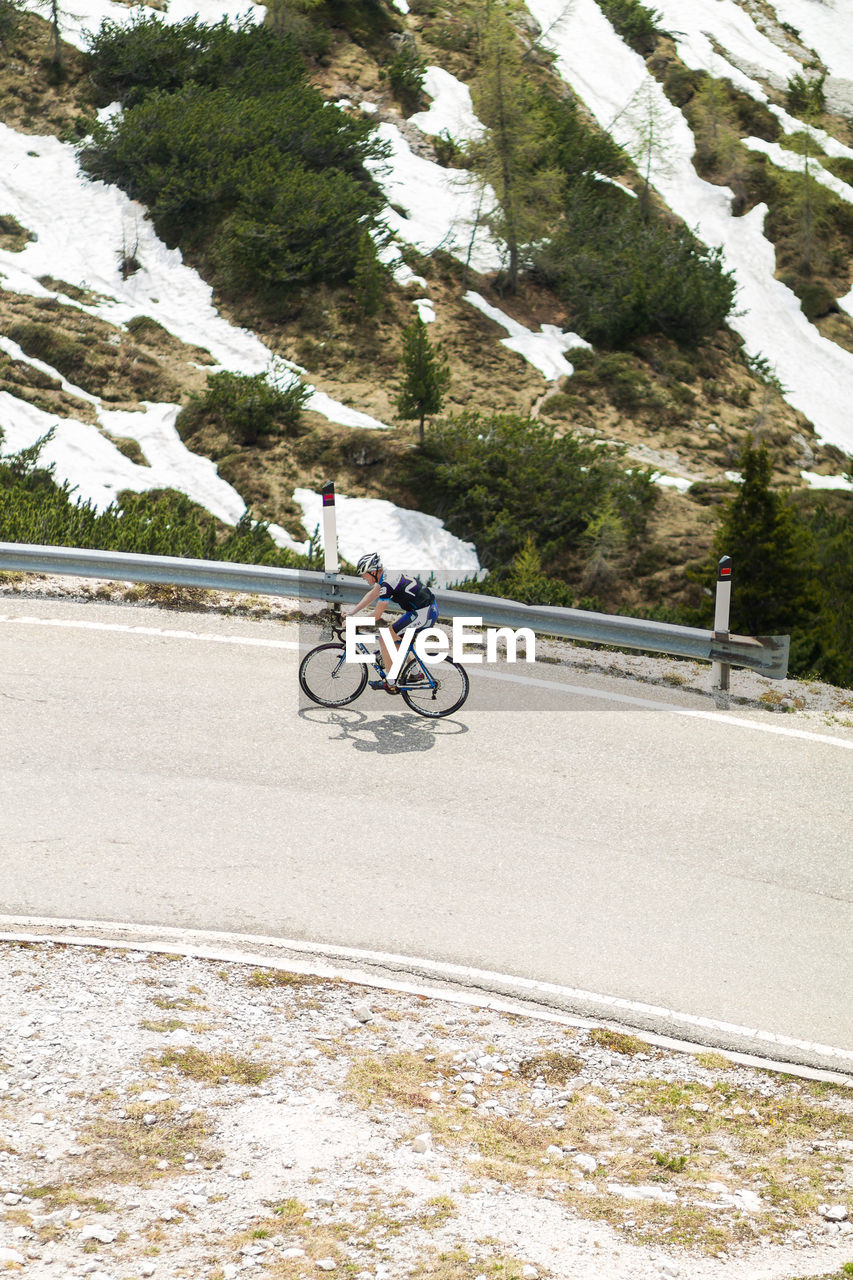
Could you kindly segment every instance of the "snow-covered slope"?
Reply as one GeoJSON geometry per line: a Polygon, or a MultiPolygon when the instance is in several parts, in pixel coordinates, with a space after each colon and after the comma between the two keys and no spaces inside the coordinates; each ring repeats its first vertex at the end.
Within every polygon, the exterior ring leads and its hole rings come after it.
{"type": "MultiPolygon", "coordinates": [[[[640,58],[616,34],[594,0],[528,0],[527,6],[556,58],[556,69],[599,121],[628,152],[638,154],[644,114],[654,111],[666,148],[652,157],[651,181],[668,205],[709,245],[720,246],[739,286],[733,326],[742,334],[749,353],[766,357],[786,389],[789,401],[812,421],[820,438],[853,454],[853,355],[824,338],[806,319],[794,294],[774,278],[774,249],[763,233],[764,207],[733,218],[730,191],[699,179],[692,164],[693,135],[640,58]]],[[[51,296],[38,277],[50,276],[93,290],[101,300],[82,308],[119,325],[140,314],[151,316],[183,341],[208,349],[221,368],[252,373],[271,369],[272,355],[256,335],[234,327],[215,312],[209,287],[157,239],[143,209],[116,189],[81,177],[72,147],[49,137],[32,138],[0,125],[0,212],[12,215],[37,237],[20,252],[0,250],[4,288],[24,294],[51,296]],[[128,239],[138,240],[142,270],[123,280],[115,248],[128,239]]],[[[85,496],[102,507],[123,488],[142,490],[169,484],[187,493],[225,521],[235,522],[246,508],[241,496],[218,476],[212,463],[186,451],[175,431],[176,405],[149,405],[144,413],[115,415],[94,399],[99,423],[110,432],[138,439],[151,466],[140,466],[126,459],[95,426],[50,416],[4,393],[0,398],[7,451],[29,444],[53,425],[57,430],[45,456],[85,496]]],[[[828,88],[842,97],[853,84],[853,45],[838,39],[840,31],[853,29],[853,0],[775,0],[777,23],[756,24],[747,8],[729,0],[657,0],[655,6],[686,64],[727,78],[762,102],[767,99],[760,80],[783,84],[802,67],[796,55],[803,45],[814,48],[830,69],[828,88]],[[802,44],[784,36],[782,22],[799,30],[802,44]]],[[[500,265],[501,248],[475,220],[494,198],[469,175],[417,155],[402,131],[387,121],[376,126],[392,150],[389,163],[377,174],[389,200],[387,219],[398,245],[412,243],[425,253],[441,247],[483,272],[500,265]]],[[[393,517],[374,526],[375,509],[364,499],[347,504],[354,552],[364,539],[380,541],[388,561],[452,571],[476,568],[475,549],[434,528],[422,513],[393,510],[393,517]]],[[[432,67],[425,80],[432,107],[410,118],[407,127],[467,140],[480,130],[467,88],[442,68],[432,67]]],[[[510,334],[503,341],[541,371],[544,386],[573,369],[565,353],[582,341],[549,325],[530,332],[470,292],[467,301],[499,322],[510,334]]],[[[127,22],[133,11],[111,0],[76,0],[62,7],[66,38],[80,46],[104,17],[127,22]]],[[[383,429],[379,420],[314,390],[309,406],[336,422],[368,429],[383,429]]],[[[224,0],[175,0],[164,16],[174,22],[198,11],[206,21],[247,11],[224,0]]],[[[793,154],[754,140],[775,162],[796,164],[793,154]]],[[[303,491],[297,495],[312,528],[315,499],[303,491]]],[[[434,314],[424,281],[424,296],[415,303],[426,320],[434,314]]],[[[786,132],[803,127],[775,107],[786,132]]],[[[853,196],[849,186],[826,175],[843,199],[853,196]]],[[[842,144],[830,139],[826,150],[853,156],[842,144]]],[[[283,529],[274,534],[283,545],[297,545],[283,529]]],[[[4,341],[6,352],[24,360],[21,350],[4,341]]],[[[841,303],[853,314],[853,293],[841,303]]]]}
{"type": "MultiPolygon", "coordinates": [[[[629,154],[641,154],[644,123],[654,113],[657,137],[666,139],[665,148],[651,153],[651,182],[670,207],[710,246],[722,246],[726,268],[733,270],[738,284],[735,313],[730,322],[743,337],[749,354],[768,358],[787,391],[786,398],[811,420],[821,438],[853,454],[853,421],[849,412],[853,396],[853,354],[824,339],[803,313],[796,295],[773,276],[776,251],[762,231],[767,207],[759,205],[742,218],[731,215],[733,192],[702,180],[693,168],[694,138],[682,114],[669,100],[640,57],[617,36],[594,0],[576,0],[568,7],[560,0],[528,0],[528,8],[545,32],[544,41],[556,53],[558,71],[575,90],[600,123],[629,154]]],[[[655,7],[663,14],[664,24],[677,33],[678,49],[687,64],[730,79],[763,101],[765,93],[753,79],[738,70],[737,64],[757,63],[786,81],[801,66],[761,35],[746,12],[730,0],[664,0],[655,7]],[[730,59],[715,50],[731,48],[730,59]]],[[[853,0],[835,0],[839,23],[853,31],[853,0]]],[[[788,8],[814,9],[817,0],[789,0],[788,8]]]]}

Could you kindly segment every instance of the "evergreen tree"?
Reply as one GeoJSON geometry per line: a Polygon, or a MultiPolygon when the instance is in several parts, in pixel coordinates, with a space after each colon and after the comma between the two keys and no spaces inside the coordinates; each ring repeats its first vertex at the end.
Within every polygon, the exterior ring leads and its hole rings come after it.
{"type": "Polygon", "coordinates": [[[633,97],[625,114],[632,134],[631,142],[626,145],[626,149],[637,167],[643,179],[643,185],[640,195],[640,206],[644,214],[648,216],[651,200],[652,178],[668,176],[672,173],[672,127],[669,120],[669,106],[660,87],[653,79],[645,82],[633,97]]]}
{"type": "Polygon", "coordinates": [[[844,508],[834,509],[839,497],[831,504],[826,494],[821,496],[808,520],[810,530],[816,541],[820,580],[824,592],[822,652],[819,662],[814,664],[822,678],[846,688],[853,688],[853,502],[845,502],[844,508]]]}
{"type": "Polygon", "coordinates": [[[357,307],[367,316],[376,316],[380,311],[386,298],[389,280],[387,269],[378,259],[374,242],[369,232],[364,231],[359,238],[352,279],[352,293],[357,307]]]}
{"type": "Polygon", "coordinates": [[[450,380],[449,370],[439,347],[434,349],[430,342],[424,321],[417,315],[403,331],[403,379],[399,389],[396,405],[400,418],[419,420],[419,443],[424,444],[424,421],[426,416],[437,414],[441,409],[444,395],[450,380]]]}
{"type": "Polygon", "coordinates": [[[60,83],[64,78],[65,72],[63,46],[61,27],[61,19],[66,16],[66,11],[60,4],[59,0],[34,0],[35,8],[43,13],[50,26],[51,34],[50,40],[51,52],[48,61],[51,75],[55,83],[60,83]]]}
{"type": "Polygon", "coordinates": [[[523,63],[518,34],[502,5],[493,0],[487,5],[483,32],[481,61],[473,95],[475,109],[487,132],[467,148],[467,158],[496,195],[497,208],[488,218],[496,234],[505,242],[508,261],[503,287],[509,291],[515,291],[525,248],[545,235],[553,220],[557,217],[564,184],[552,139],[552,120],[523,63]]]}
{"type": "Polygon", "coordinates": [[[736,496],[729,504],[715,538],[715,553],[733,557],[732,629],[743,634],[792,634],[791,668],[796,671],[811,670],[820,647],[819,620],[822,605],[814,540],[788,496],[772,488],[772,460],[765,446],[746,444],[741,460],[742,483],[736,496]]]}

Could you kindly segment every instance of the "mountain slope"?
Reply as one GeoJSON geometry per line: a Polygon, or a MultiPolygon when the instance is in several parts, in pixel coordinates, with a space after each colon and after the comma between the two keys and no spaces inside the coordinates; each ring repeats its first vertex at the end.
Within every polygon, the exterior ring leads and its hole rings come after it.
{"type": "MultiPolygon", "coordinates": [[[[533,413],[559,431],[626,445],[630,461],[656,468],[667,480],[642,546],[619,558],[598,595],[610,608],[699,603],[702,590],[685,578],[685,565],[707,563],[720,500],[730,495],[744,440],[755,437],[772,447],[776,479],[806,491],[805,471],[827,484],[844,473],[851,444],[845,409],[853,389],[853,333],[843,292],[827,315],[808,321],[792,289],[774,278],[774,249],[762,231],[768,163],[762,156],[748,173],[734,166],[742,194],[698,176],[692,160],[698,144],[687,123],[690,103],[726,82],[725,120],[735,91],[778,122],[783,141],[798,124],[783,108],[787,75],[815,60],[807,45],[822,32],[791,35],[790,24],[812,16],[814,0],[762,8],[759,19],[733,2],[659,7],[658,31],[645,58],[628,46],[593,0],[566,5],[536,0],[515,14],[531,75],[559,99],[568,84],[585,118],[616,138],[627,157],[618,181],[641,196],[646,185],[710,246],[720,245],[739,287],[732,327],[691,348],[652,334],[616,352],[568,350],[573,316],[563,300],[528,273],[514,294],[500,293],[500,247],[483,227],[467,270],[471,208],[479,187],[463,168],[457,144],[477,129],[465,102],[464,80],[479,94],[476,5],[325,5],[312,16],[325,48],[307,59],[312,82],[353,116],[372,119],[394,149],[388,172],[376,172],[390,202],[387,218],[405,267],[374,317],[364,319],[347,289],[318,285],[275,312],[248,297],[213,294],[156,237],[143,209],[112,190],[79,180],[71,145],[50,140],[54,130],[78,139],[89,129],[96,105],[77,52],[66,48],[62,83],[38,59],[50,42],[46,24],[27,17],[22,34],[4,39],[3,116],[22,132],[1,134],[6,165],[0,202],[7,230],[1,244],[5,448],[21,447],[56,422],[56,438],[44,455],[100,503],[124,488],[148,489],[171,481],[231,523],[247,502],[254,515],[273,521],[284,546],[305,536],[295,492],[335,477],[340,491],[356,499],[383,498],[405,508],[420,502],[403,469],[413,438],[410,426],[377,429],[394,422],[401,332],[419,305],[448,360],[452,376],[445,411],[533,413]],[[220,428],[203,426],[187,437],[188,456],[172,430],[175,413],[138,412],[145,401],[184,404],[215,366],[254,374],[268,369],[272,352],[314,387],[299,437],[245,447],[220,428]],[[395,51],[411,47],[431,67],[420,111],[403,113],[389,86],[395,51]],[[103,345],[102,360],[63,357],[56,342],[33,346],[33,331],[48,318],[54,332],[103,345]],[[542,329],[566,372],[552,378],[518,353],[546,340],[542,329]],[[140,441],[118,452],[105,434],[140,441]],[[690,93],[683,112],[669,100],[690,93]],[[159,447],[162,469],[145,453],[159,447]]],[[[819,137],[833,164],[849,163],[849,124],[836,113],[849,88],[846,65],[828,75],[819,137]]],[[[81,29],[107,15],[121,23],[129,16],[120,5],[103,4],[69,23],[66,34],[82,45],[81,29]]],[[[849,288],[850,262],[834,243],[834,276],[820,275],[822,287],[849,288]]],[[[563,567],[583,589],[583,555],[563,567]]],[[[268,15],[274,26],[293,16],[287,6],[268,15]]],[[[200,17],[215,21],[224,9],[211,5],[200,17]]],[[[186,16],[172,6],[168,21],[186,16]]]]}

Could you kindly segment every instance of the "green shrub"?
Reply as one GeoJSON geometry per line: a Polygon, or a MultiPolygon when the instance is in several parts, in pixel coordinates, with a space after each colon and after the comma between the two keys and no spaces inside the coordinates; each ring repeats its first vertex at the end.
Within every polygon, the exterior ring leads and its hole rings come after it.
{"type": "Polygon", "coordinates": [[[324,19],[331,27],[346,30],[351,39],[364,46],[375,49],[385,44],[392,33],[400,30],[400,17],[385,0],[323,0],[324,19]]]}
{"type": "Polygon", "coordinates": [[[16,454],[0,458],[0,541],[51,545],[273,565],[281,567],[308,567],[308,560],[276,546],[265,525],[246,515],[234,526],[226,526],[183,494],[169,489],[137,493],[124,492],[102,512],[88,502],[75,500],[69,484],[55,482],[52,468],[40,466],[40,453],[53,434],[49,433],[33,446],[16,454]]]}
{"type": "Polygon", "coordinates": [[[845,156],[840,157],[822,157],[821,162],[825,168],[841,179],[849,185],[853,185],[853,157],[845,156]]]}
{"type": "Polygon", "coordinates": [[[322,58],[329,53],[331,45],[331,32],[322,20],[322,14],[317,18],[312,11],[321,9],[321,0],[300,0],[296,3],[291,0],[271,0],[266,6],[268,16],[267,20],[275,33],[289,38],[304,57],[312,59],[322,58]]]}
{"type": "Polygon", "coordinates": [[[21,5],[14,0],[0,0],[0,44],[4,44],[13,39],[18,33],[22,24],[23,13],[21,5]]]}
{"type": "Polygon", "coordinates": [[[139,18],[124,30],[107,22],[91,42],[92,77],[102,96],[121,99],[126,109],[110,122],[96,124],[91,139],[80,150],[80,162],[89,175],[117,185],[148,206],[158,231],[167,242],[198,250],[223,287],[273,300],[296,287],[323,281],[336,284],[351,279],[365,233],[374,227],[385,200],[364,166],[366,160],[384,155],[383,146],[372,137],[370,122],[352,119],[324,100],[308,82],[303,63],[292,41],[263,26],[204,26],[195,18],[168,28],[155,18],[139,18]]]}
{"type": "Polygon", "coordinates": [[[639,364],[626,354],[619,352],[602,353],[596,362],[595,370],[613,406],[624,413],[629,414],[649,405],[656,403],[657,394],[648,376],[639,364]]]}
{"type": "Polygon", "coordinates": [[[265,374],[247,375],[223,371],[208,376],[206,389],[202,394],[193,396],[190,404],[179,414],[178,432],[184,438],[196,431],[203,421],[211,421],[246,445],[253,445],[262,437],[294,435],[299,432],[301,411],[309,395],[307,388],[297,380],[283,374],[269,376],[265,374]]]}
{"type": "Polygon", "coordinates": [[[30,321],[15,321],[6,329],[7,336],[19,345],[26,354],[51,366],[73,383],[85,378],[92,351],[83,337],[76,339],[65,334],[54,325],[30,321]]]}
{"type": "Polygon", "coordinates": [[[212,254],[226,284],[235,291],[257,289],[265,296],[303,284],[351,280],[366,248],[373,250],[372,242],[364,240],[363,228],[353,212],[360,210],[367,218],[373,205],[366,191],[344,172],[314,172],[295,159],[271,164],[265,157],[240,185],[238,206],[221,222],[212,254]]]}
{"type": "Polygon", "coordinates": [[[404,110],[410,113],[418,110],[424,104],[423,83],[426,68],[414,42],[406,39],[399,46],[387,69],[388,79],[392,93],[404,110]]]}
{"type": "Polygon", "coordinates": [[[33,234],[25,228],[11,215],[0,215],[0,247],[9,251],[16,252],[22,251],[28,242],[34,239],[33,234]]]}
{"type": "Polygon", "coordinates": [[[535,257],[536,271],[557,291],[569,310],[571,325],[594,345],[619,347],[648,334],[659,333],[683,343],[697,343],[722,327],[731,309],[736,287],[732,274],[723,269],[721,250],[705,248],[688,229],[644,217],[636,202],[626,207],[625,197],[614,190],[612,197],[591,194],[587,189],[568,201],[565,221],[558,226],[550,242],[539,247],[535,257]]]}
{"type": "Polygon", "coordinates": [[[598,0],[599,6],[622,39],[643,56],[651,52],[656,46],[658,32],[657,26],[662,16],[657,12],[648,8],[637,0],[598,0]]]}
{"type": "Polygon", "coordinates": [[[528,536],[507,569],[492,572],[484,581],[474,580],[458,583],[454,589],[475,594],[482,594],[510,599],[524,603],[560,607],[574,607],[575,599],[573,591],[566,581],[547,575],[542,566],[542,559],[532,537],[528,536]]]}
{"type": "Polygon", "coordinates": [[[704,77],[704,73],[688,68],[680,63],[671,63],[667,66],[664,76],[663,84],[664,90],[671,102],[679,108],[683,107],[692,100],[699,90],[704,77]]]}
{"type": "Polygon", "coordinates": [[[548,396],[540,405],[540,412],[548,416],[569,416],[574,409],[577,403],[577,398],[565,392],[557,392],[548,396]]]}
{"type": "Polygon", "coordinates": [[[837,299],[833,291],[825,284],[817,282],[798,283],[795,289],[799,296],[802,310],[809,320],[814,320],[839,310],[837,299]]]}
{"type": "Polygon", "coordinates": [[[102,106],[119,99],[125,109],[143,100],[151,91],[173,92],[190,82],[207,88],[228,87],[267,92],[275,89],[286,91],[290,86],[304,82],[305,72],[299,53],[290,41],[246,18],[234,27],[225,19],[214,25],[202,24],[196,16],[170,26],[155,15],[144,15],[141,9],[126,26],[105,19],[98,31],[89,37],[88,64],[92,83],[102,106]]]}
{"type": "Polygon", "coordinates": [[[434,425],[427,431],[422,449],[407,457],[404,476],[431,513],[441,516],[455,535],[475,540],[482,564],[494,570],[507,569],[530,538],[546,567],[581,546],[585,531],[609,500],[632,530],[640,527],[658,495],[651,483],[643,490],[642,473],[626,474],[617,457],[567,434],[558,436],[553,426],[539,420],[501,414],[488,418],[472,412],[434,425]]]}
{"type": "Polygon", "coordinates": [[[808,116],[822,113],[825,109],[825,94],[824,90],[825,74],[809,79],[797,72],[788,82],[786,92],[786,104],[788,111],[792,114],[800,116],[808,116]]]}
{"type": "Polygon", "coordinates": [[[140,342],[149,342],[168,337],[168,332],[161,323],[146,315],[137,315],[127,321],[126,327],[131,336],[140,342]]]}

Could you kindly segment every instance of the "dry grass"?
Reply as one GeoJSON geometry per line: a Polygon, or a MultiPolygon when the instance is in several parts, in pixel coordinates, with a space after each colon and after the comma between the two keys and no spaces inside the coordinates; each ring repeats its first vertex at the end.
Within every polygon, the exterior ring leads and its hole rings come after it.
{"type": "Polygon", "coordinates": [[[334,983],[339,980],[320,977],[314,975],[297,973],[276,969],[254,970],[247,979],[248,985],[257,988],[299,988],[334,983]]]}
{"type": "MultiPolygon", "coordinates": [[[[499,1253],[484,1253],[480,1248],[473,1253],[468,1247],[456,1247],[446,1250],[431,1250],[419,1259],[408,1272],[409,1280],[474,1280],[481,1275],[490,1280],[521,1280],[525,1261],[499,1253]]],[[[543,1279],[549,1273],[537,1264],[537,1272],[543,1279]]]]}
{"type": "Polygon", "coordinates": [[[583,1059],[576,1055],[568,1054],[556,1050],[552,1050],[526,1059],[520,1064],[519,1073],[525,1080],[535,1080],[541,1076],[547,1083],[561,1083],[578,1074],[585,1065],[583,1059]]]}
{"type": "Polygon", "coordinates": [[[634,1036],[602,1027],[595,1027],[590,1030],[589,1035],[590,1041],[601,1047],[629,1056],[649,1052],[649,1045],[645,1042],[634,1036]]]}
{"type": "Polygon", "coordinates": [[[269,1206],[270,1213],[262,1218],[256,1218],[242,1231],[228,1238],[217,1253],[221,1259],[225,1250],[233,1252],[235,1263],[240,1259],[240,1248],[264,1240],[277,1247],[298,1247],[305,1251],[305,1257],[287,1259],[279,1257],[272,1250],[264,1258],[264,1275],[275,1279],[304,1275],[317,1259],[331,1258],[340,1266],[348,1264],[340,1244],[341,1237],[351,1233],[350,1225],[322,1224],[314,1221],[307,1206],[294,1197],[269,1206]]]}
{"type": "Polygon", "coordinates": [[[212,1052],[192,1047],[176,1049],[167,1049],[154,1060],[158,1067],[171,1068],[194,1080],[206,1082],[210,1084],[237,1083],[251,1086],[260,1084],[278,1069],[268,1062],[256,1062],[244,1057],[226,1052],[212,1052]]]}
{"type": "Polygon", "coordinates": [[[200,587],[161,583],[137,584],[122,591],[122,598],[129,603],[145,603],[179,611],[198,611],[203,609],[212,593],[200,587]]]}
{"type": "Polygon", "coordinates": [[[153,997],[151,1002],[157,1007],[163,1010],[206,1010],[208,1006],[198,1002],[190,997],[167,997],[160,996],[153,997]]]}
{"type": "MultiPolygon", "coordinates": [[[[542,1076],[560,1083],[581,1064],[572,1056],[548,1050],[524,1061],[522,1079],[491,1074],[477,1092],[494,1098],[509,1115],[463,1104],[451,1088],[459,1086],[457,1064],[415,1053],[361,1056],[351,1068],[347,1086],[365,1107],[380,1105],[426,1114],[416,1123],[428,1127],[437,1145],[465,1161],[468,1175],[548,1194],[571,1205],[580,1214],[626,1230],[634,1242],[663,1243],[713,1253],[758,1235],[775,1240],[813,1221],[819,1202],[839,1198],[835,1181],[843,1172],[842,1160],[830,1149],[836,1140],[853,1136],[850,1090],[833,1091],[799,1082],[781,1085],[769,1096],[741,1089],[723,1078],[710,1085],[643,1079],[622,1086],[611,1110],[593,1085],[573,1090],[559,1111],[537,1107],[531,1098],[530,1081],[542,1076]],[[672,1202],[624,1198],[611,1186],[656,1187],[676,1194],[672,1202]],[[759,1194],[762,1208],[751,1212],[727,1194],[742,1189],[759,1194]],[[599,1167],[585,1179],[570,1156],[582,1152],[594,1155],[599,1167]],[[650,1115],[664,1123],[652,1137],[644,1125],[650,1115]],[[708,1190],[711,1183],[721,1183],[728,1191],[708,1190]],[[550,1120],[562,1118],[557,1130],[550,1120]]],[[[621,1052],[635,1052],[631,1036],[621,1052]]]]}
{"type": "Polygon", "coordinates": [[[698,1065],[702,1066],[711,1071],[725,1071],[734,1070],[737,1064],[731,1059],[719,1052],[713,1051],[695,1054],[695,1060],[698,1065]]]}
{"type": "Polygon", "coordinates": [[[68,1171],[75,1187],[93,1188],[108,1183],[122,1184],[126,1183],[145,1184],[156,1178],[182,1172],[187,1154],[193,1154],[198,1162],[211,1165],[221,1158],[221,1152],[208,1142],[213,1127],[208,1117],[200,1112],[187,1113],[180,1111],[174,1098],[152,1104],[130,1103],[121,1116],[104,1112],[80,1132],[79,1141],[87,1151],[68,1171]],[[156,1117],[153,1122],[146,1122],[146,1115],[156,1117]]]}
{"type": "Polygon", "coordinates": [[[364,1107],[375,1102],[385,1101],[409,1108],[426,1108],[430,1106],[428,1082],[446,1071],[438,1062],[425,1062],[422,1056],[412,1053],[397,1053],[384,1058],[370,1055],[363,1055],[355,1060],[350,1070],[347,1083],[349,1087],[364,1107]]]}

